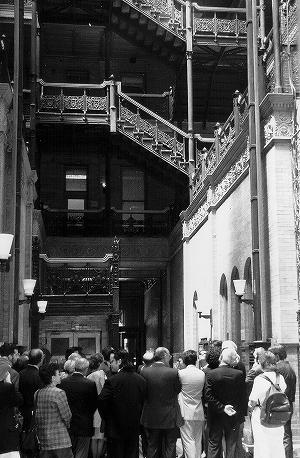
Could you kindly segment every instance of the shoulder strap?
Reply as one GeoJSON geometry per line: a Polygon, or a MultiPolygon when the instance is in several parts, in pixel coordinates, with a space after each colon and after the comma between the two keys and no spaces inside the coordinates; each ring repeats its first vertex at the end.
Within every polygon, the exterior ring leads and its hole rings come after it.
{"type": "MultiPolygon", "coordinates": [[[[260,376],[270,382],[273,387],[278,391],[281,392],[281,387],[280,389],[279,383],[274,384],[268,377],[263,374],[260,374],[260,376]]],[[[276,374],[276,382],[278,379],[278,374],[276,374]]]]}

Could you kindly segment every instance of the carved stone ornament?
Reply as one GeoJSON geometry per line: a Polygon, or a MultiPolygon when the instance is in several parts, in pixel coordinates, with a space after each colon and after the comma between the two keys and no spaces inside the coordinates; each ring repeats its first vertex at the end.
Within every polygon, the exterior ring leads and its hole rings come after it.
{"type": "Polygon", "coordinates": [[[206,200],[199,208],[196,212],[188,221],[184,221],[183,224],[183,237],[189,237],[201,224],[207,216],[208,214],[208,208],[210,207],[210,203],[206,200]]]}
{"type": "Polygon", "coordinates": [[[292,113],[285,111],[277,111],[272,114],[267,120],[264,125],[264,145],[268,144],[273,138],[291,138],[293,132],[293,128],[292,113]]]}
{"type": "Polygon", "coordinates": [[[229,171],[221,181],[215,188],[214,197],[214,205],[216,205],[225,195],[232,187],[237,180],[248,167],[249,155],[249,150],[250,149],[246,148],[245,152],[241,155],[238,161],[231,167],[229,171]]]}
{"type": "Polygon", "coordinates": [[[199,227],[207,216],[210,207],[217,204],[231,189],[242,174],[248,167],[249,155],[249,145],[247,141],[247,146],[245,150],[238,160],[230,169],[223,179],[216,185],[214,189],[210,187],[208,188],[207,193],[206,200],[192,216],[188,221],[183,221],[183,237],[185,238],[190,237],[193,232],[199,227]]]}

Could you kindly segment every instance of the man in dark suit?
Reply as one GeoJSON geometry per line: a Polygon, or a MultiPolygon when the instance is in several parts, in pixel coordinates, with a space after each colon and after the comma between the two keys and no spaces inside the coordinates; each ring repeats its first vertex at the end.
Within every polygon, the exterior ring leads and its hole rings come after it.
{"type": "Polygon", "coordinates": [[[98,398],[98,408],[101,416],[105,422],[105,431],[108,443],[108,454],[109,458],[137,458],[139,451],[140,418],[145,397],[146,387],[145,379],[136,373],[133,363],[126,350],[120,350],[115,353],[115,360],[111,363],[118,372],[112,377],[107,379],[101,392],[98,398]]]}
{"type": "Polygon", "coordinates": [[[89,365],[88,361],[84,358],[75,359],[75,370],[72,375],[62,380],[60,387],[62,389],[66,392],[67,398],[72,414],[70,429],[70,434],[74,458],[87,458],[90,444],[90,439],[93,435],[93,418],[97,405],[97,390],[94,381],[85,378],[89,365]]]}
{"type": "Polygon", "coordinates": [[[25,369],[20,372],[19,383],[19,390],[23,397],[24,401],[22,408],[20,409],[24,419],[23,428],[26,433],[30,427],[32,416],[32,412],[34,408],[34,394],[38,389],[43,388],[44,385],[39,375],[39,368],[42,364],[44,355],[41,349],[32,349],[29,354],[28,364],[25,369]]]}
{"type": "Polygon", "coordinates": [[[182,389],[177,370],[169,367],[169,362],[171,357],[168,348],[160,347],[155,350],[154,359],[154,363],[149,367],[145,367],[141,373],[146,381],[146,398],[141,418],[141,422],[145,429],[148,442],[147,454],[147,458],[175,458],[176,452],[177,427],[182,426],[183,422],[180,412],[178,401],[178,395],[182,389]]]}
{"type": "Polygon", "coordinates": [[[224,433],[226,444],[226,458],[234,458],[239,435],[240,425],[244,420],[247,403],[246,386],[243,372],[233,367],[239,359],[239,356],[234,349],[228,348],[222,351],[220,366],[207,373],[207,377],[205,391],[205,398],[208,404],[207,417],[209,434],[208,439],[208,458],[221,458],[222,454],[222,438],[224,433]]]}

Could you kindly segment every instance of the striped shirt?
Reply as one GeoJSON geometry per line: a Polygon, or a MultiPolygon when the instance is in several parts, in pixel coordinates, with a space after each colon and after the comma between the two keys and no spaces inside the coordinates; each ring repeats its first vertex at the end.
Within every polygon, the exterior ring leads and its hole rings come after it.
{"type": "Polygon", "coordinates": [[[57,387],[49,386],[39,390],[35,394],[35,400],[37,399],[36,419],[38,434],[41,446],[41,450],[49,450],[66,448],[71,447],[71,441],[68,431],[72,414],[70,410],[65,392],[57,387]]]}

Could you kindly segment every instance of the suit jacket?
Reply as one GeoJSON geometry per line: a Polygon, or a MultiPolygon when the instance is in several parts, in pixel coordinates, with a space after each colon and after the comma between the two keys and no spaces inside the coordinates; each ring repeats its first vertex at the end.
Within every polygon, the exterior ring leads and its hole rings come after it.
{"type": "MultiPolygon", "coordinates": [[[[14,369],[10,366],[10,367],[8,370],[8,371],[10,374],[11,379],[11,383],[15,386],[16,391],[19,391],[19,373],[14,369]]],[[[9,363],[9,365],[11,364],[9,360],[8,359],[4,357],[0,357],[0,361],[3,360],[9,363]]]]}
{"type": "Polygon", "coordinates": [[[100,415],[105,421],[105,428],[107,437],[114,438],[128,438],[134,435],[138,436],[140,428],[140,419],[146,392],[146,382],[141,376],[132,371],[121,369],[116,375],[106,380],[103,388],[98,398],[98,407],[100,415]]]}
{"type": "Polygon", "coordinates": [[[207,415],[209,424],[210,423],[218,422],[220,424],[229,423],[233,425],[244,421],[244,417],[247,411],[247,402],[246,385],[243,372],[228,366],[223,365],[207,373],[207,376],[205,390],[205,398],[208,404],[208,408],[207,415]],[[224,413],[224,407],[229,404],[232,405],[236,412],[236,414],[231,417],[224,413]]]}
{"type": "Polygon", "coordinates": [[[178,399],[182,415],[185,420],[204,420],[204,415],[202,401],[202,391],[204,387],[205,379],[205,375],[203,371],[195,367],[195,365],[188,365],[186,368],[179,371],[179,377],[182,387],[178,399]]]}
{"type": "Polygon", "coordinates": [[[181,417],[178,402],[178,395],[182,389],[177,370],[166,366],[162,363],[156,362],[149,367],[145,367],[141,373],[141,375],[146,379],[146,398],[142,413],[141,422],[144,427],[155,429],[169,429],[177,427],[181,417]]]}
{"type": "Polygon", "coordinates": [[[97,404],[97,391],[95,382],[86,378],[81,374],[76,372],[62,380],[59,388],[63,389],[66,393],[69,406],[72,413],[72,416],[70,428],[70,432],[75,436],[91,437],[93,434],[93,419],[97,404]]]}
{"type": "Polygon", "coordinates": [[[20,409],[24,417],[24,429],[27,430],[30,426],[32,416],[32,412],[34,408],[34,393],[39,389],[43,388],[44,385],[39,375],[39,369],[36,367],[31,365],[27,365],[27,367],[20,372],[19,385],[19,390],[23,397],[24,401],[22,408],[20,409]]]}
{"type": "Polygon", "coordinates": [[[22,403],[23,399],[21,394],[15,390],[15,388],[13,384],[2,381],[0,384],[0,454],[19,450],[19,433],[16,428],[16,422],[14,418],[14,414],[15,412],[14,407],[19,407],[22,403]]]}

